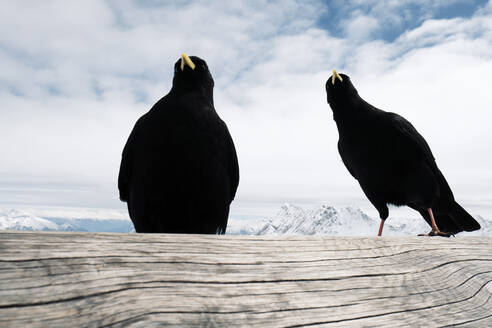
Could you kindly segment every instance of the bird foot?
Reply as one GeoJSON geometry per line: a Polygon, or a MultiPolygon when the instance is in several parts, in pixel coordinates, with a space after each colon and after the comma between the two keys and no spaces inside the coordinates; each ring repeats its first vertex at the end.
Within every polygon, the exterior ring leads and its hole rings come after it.
{"type": "Polygon", "coordinates": [[[437,236],[445,237],[449,238],[452,234],[450,233],[444,232],[437,230],[432,230],[428,233],[424,234],[420,234],[417,236],[426,236],[430,237],[437,236]]]}

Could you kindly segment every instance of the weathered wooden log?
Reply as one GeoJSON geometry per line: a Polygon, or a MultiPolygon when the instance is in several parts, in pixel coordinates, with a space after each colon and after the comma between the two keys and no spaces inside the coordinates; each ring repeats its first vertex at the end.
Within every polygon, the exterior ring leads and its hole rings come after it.
{"type": "Polygon", "coordinates": [[[354,238],[300,236],[278,237],[173,235],[165,234],[115,234],[29,232],[1,232],[0,237],[0,327],[152,327],[156,326],[199,327],[309,327],[313,326],[342,327],[455,326],[492,327],[492,238],[431,238],[421,237],[399,238],[354,238]]]}

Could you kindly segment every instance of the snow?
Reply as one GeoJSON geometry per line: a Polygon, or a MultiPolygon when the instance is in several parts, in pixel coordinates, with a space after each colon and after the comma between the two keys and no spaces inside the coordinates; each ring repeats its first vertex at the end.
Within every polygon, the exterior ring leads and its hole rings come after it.
{"type": "MultiPolygon", "coordinates": [[[[267,216],[263,214],[255,216],[251,214],[235,216],[230,216],[226,234],[245,235],[319,235],[342,236],[376,236],[380,221],[377,216],[369,215],[356,206],[312,205],[308,207],[303,207],[290,204],[283,204],[275,215],[267,216]]],[[[127,214],[120,210],[89,209],[61,208],[50,209],[46,208],[26,210],[0,208],[0,230],[62,231],[117,232],[127,233],[134,232],[133,224],[128,218],[127,214]]],[[[390,209],[390,216],[386,221],[383,232],[383,236],[412,236],[430,231],[429,227],[417,212],[390,209]]],[[[457,236],[492,236],[492,220],[488,220],[479,215],[473,215],[483,228],[478,231],[470,233],[461,233],[457,236]]]]}
{"type": "Polygon", "coordinates": [[[56,224],[48,220],[25,213],[18,210],[11,209],[6,211],[0,212],[0,230],[18,230],[47,231],[60,230],[60,227],[56,224]]]}
{"type": "Polygon", "coordinates": [[[127,208],[121,209],[94,208],[72,207],[66,207],[44,206],[31,207],[27,206],[28,207],[22,207],[22,210],[36,216],[44,218],[52,218],[75,219],[109,220],[115,220],[130,221],[127,208]]]}
{"type": "MultiPolygon", "coordinates": [[[[228,234],[269,235],[320,235],[343,236],[376,236],[380,222],[379,218],[373,218],[364,213],[361,209],[354,207],[336,207],[325,205],[312,208],[304,208],[289,204],[284,204],[274,217],[256,221],[246,220],[230,220],[227,231],[228,234]]],[[[385,224],[382,236],[395,236],[414,235],[429,232],[430,228],[421,217],[394,217],[390,215],[385,224]]],[[[475,216],[482,226],[481,230],[470,233],[462,233],[458,236],[471,235],[492,236],[492,221],[486,220],[480,216],[475,216]]]]}
{"type": "Polygon", "coordinates": [[[126,213],[126,219],[121,212],[117,210],[93,209],[88,209],[64,208],[56,208],[52,209],[46,208],[36,208],[27,210],[11,209],[0,209],[0,230],[49,231],[77,231],[100,232],[130,232],[133,226],[126,213]]]}

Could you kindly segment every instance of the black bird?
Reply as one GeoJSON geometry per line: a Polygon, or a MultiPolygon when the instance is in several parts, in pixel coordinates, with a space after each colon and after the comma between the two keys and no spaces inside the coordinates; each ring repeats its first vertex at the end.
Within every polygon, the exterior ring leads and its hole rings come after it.
{"type": "Polygon", "coordinates": [[[366,196],[378,211],[381,219],[378,236],[381,236],[384,223],[389,214],[387,204],[399,206],[407,205],[420,213],[432,229],[428,236],[448,236],[464,231],[472,231],[480,229],[479,223],[457,203],[447,182],[437,165],[434,157],[426,141],[406,119],[397,114],[381,110],[364,101],[360,96],[347,75],[339,74],[333,69],[333,74],[326,83],[327,101],[332,109],[339,134],[338,149],[343,162],[352,176],[357,179],[366,196]]]}
{"type": "Polygon", "coordinates": [[[158,101],[153,107],[136,122],[123,151],[118,181],[119,194],[122,201],[127,202],[129,214],[137,232],[175,233],[225,234],[230,204],[235,196],[239,181],[239,168],[235,147],[226,125],[215,111],[213,99],[214,82],[205,61],[197,57],[183,54],[174,66],[173,84],[169,93],[158,101]]]}

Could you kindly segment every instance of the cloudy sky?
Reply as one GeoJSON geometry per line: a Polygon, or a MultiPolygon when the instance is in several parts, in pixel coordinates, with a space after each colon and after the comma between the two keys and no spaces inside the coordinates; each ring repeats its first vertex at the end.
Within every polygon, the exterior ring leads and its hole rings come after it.
{"type": "Polygon", "coordinates": [[[379,108],[396,112],[408,118],[427,140],[458,199],[473,201],[492,200],[491,108],[492,94],[492,1],[457,0],[435,1],[416,0],[280,1],[60,1],[1,1],[0,9],[0,202],[12,204],[40,204],[114,208],[120,206],[116,183],[122,149],[135,121],[170,90],[174,63],[182,52],[202,57],[207,61],[215,81],[215,103],[218,113],[227,123],[236,144],[241,168],[241,178],[237,202],[272,200],[285,201],[312,199],[329,203],[332,198],[363,198],[362,192],[343,166],[336,149],[338,134],[325,95],[324,84],[334,68],[349,75],[363,98],[379,108]]]}

